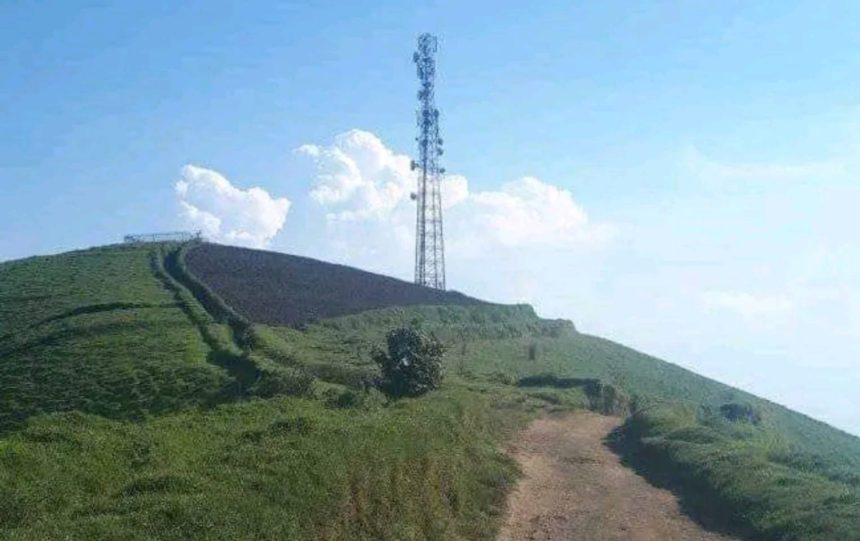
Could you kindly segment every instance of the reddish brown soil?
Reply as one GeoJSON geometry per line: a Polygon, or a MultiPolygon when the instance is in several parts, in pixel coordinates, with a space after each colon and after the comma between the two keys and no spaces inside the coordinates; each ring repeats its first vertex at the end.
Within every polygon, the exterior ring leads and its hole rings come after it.
{"type": "Polygon", "coordinates": [[[522,468],[524,476],[509,498],[505,524],[496,541],[534,540],[539,541],[575,540],[590,541],[727,541],[727,537],[707,531],[681,512],[678,502],[671,492],[656,488],[622,464],[619,458],[606,447],[603,439],[622,422],[617,418],[587,413],[577,413],[566,417],[538,419],[522,432],[512,445],[511,452],[522,468]]]}

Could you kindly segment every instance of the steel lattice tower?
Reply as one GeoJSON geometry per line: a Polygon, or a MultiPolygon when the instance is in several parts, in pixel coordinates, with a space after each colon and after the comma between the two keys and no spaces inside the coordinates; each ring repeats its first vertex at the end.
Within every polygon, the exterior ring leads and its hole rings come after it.
{"type": "Polygon", "coordinates": [[[412,162],[412,170],[418,170],[417,190],[413,197],[417,202],[415,264],[415,283],[439,289],[445,289],[445,263],[440,178],[445,170],[439,166],[439,158],[442,154],[442,140],[439,133],[439,112],[435,105],[435,85],[437,38],[429,33],[418,36],[418,47],[413,57],[420,83],[418,94],[419,104],[417,115],[418,136],[416,138],[418,145],[418,160],[412,162]]]}

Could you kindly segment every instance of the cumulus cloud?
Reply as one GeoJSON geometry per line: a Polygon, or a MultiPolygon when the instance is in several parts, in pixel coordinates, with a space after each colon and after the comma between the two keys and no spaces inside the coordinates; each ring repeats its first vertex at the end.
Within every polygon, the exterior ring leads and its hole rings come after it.
{"type": "Polygon", "coordinates": [[[469,195],[468,180],[463,175],[445,175],[441,181],[442,203],[443,210],[451,208],[465,201],[469,195]]]}
{"type": "Polygon", "coordinates": [[[354,129],[337,136],[331,146],[324,147],[308,144],[300,146],[295,152],[312,158],[316,164],[317,172],[310,191],[311,198],[328,209],[330,219],[346,221],[369,218],[382,218],[392,211],[407,196],[414,183],[414,173],[410,170],[410,157],[396,154],[386,147],[378,137],[370,132],[354,129]]]}
{"type": "Polygon", "coordinates": [[[469,197],[465,220],[470,223],[467,230],[479,235],[482,239],[510,247],[545,245],[565,247],[608,240],[613,234],[613,228],[607,225],[593,224],[583,208],[575,201],[571,192],[533,177],[524,177],[516,181],[504,184],[499,190],[478,192],[469,197]]]}
{"type": "MultiPolygon", "coordinates": [[[[614,230],[609,225],[592,223],[584,209],[575,201],[571,192],[533,177],[525,177],[503,185],[497,190],[471,191],[467,177],[450,173],[442,178],[442,200],[446,224],[446,238],[451,249],[464,248],[463,252],[472,252],[478,247],[502,246],[507,247],[550,246],[565,248],[588,243],[600,243],[612,237],[614,230]]],[[[330,146],[303,145],[295,151],[314,160],[317,171],[310,190],[310,197],[325,209],[330,220],[339,221],[369,220],[383,223],[390,229],[406,230],[414,219],[414,205],[409,196],[417,184],[416,174],[410,169],[410,157],[392,151],[375,134],[360,130],[351,130],[338,136],[330,146]]]]}
{"type": "Polygon", "coordinates": [[[257,187],[242,189],[235,186],[226,178],[216,171],[189,164],[181,169],[181,178],[174,186],[180,209],[180,215],[189,227],[202,231],[206,237],[213,240],[259,248],[266,247],[283,226],[291,204],[289,199],[273,197],[264,189],[257,187]]]}
{"type": "Polygon", "coordinates": [[[745,318],[753,319],[760,317],[780,315],[788,313],[794,310],[794,302],[785,295],[760,295],[739,291],[711,291],[703,294],[703,301],[708,307],[726,310],[737,313],[745,318]]]}

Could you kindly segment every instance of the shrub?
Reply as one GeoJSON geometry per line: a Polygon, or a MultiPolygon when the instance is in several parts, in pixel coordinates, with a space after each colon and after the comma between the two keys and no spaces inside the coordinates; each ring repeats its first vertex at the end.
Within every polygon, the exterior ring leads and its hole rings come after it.
{"type": "Polygon", "coordinates": [[[720,406],[720,413],[728,420],[734,422],[745,422],[757,425],[761,422],[761,415],[759,411],[750,404],[746,403],[735,403],[733,402],[724,404],[720,406]]]}
{"type": "Polygon", "coordinates": [[[382,374],[382,388],[388,394],[395,397],[420,395],[438,387],[442,378],[442,369],[443,345],[433,336],[429,336],[411,327],[391,329],[387,335],[387,352],[377,349],[373,353],[374,360],[380,367],[382,374]]]}

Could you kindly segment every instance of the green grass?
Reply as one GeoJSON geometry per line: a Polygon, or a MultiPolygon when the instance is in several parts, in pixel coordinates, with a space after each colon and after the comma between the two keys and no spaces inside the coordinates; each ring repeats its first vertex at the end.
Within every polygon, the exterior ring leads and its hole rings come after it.
{"type": "Polygon", "coordinates": [[[584,408],[633,415],[613,440],[617,450],[644,475],[679,492],[687,509],[704,519],[754,539],[793,540],[860,539],[860,440],[790,410],[612,342],[579,333],[568,322],[540,320],[529,306],[461,306],[392,308],[321,321],[301,329],[252,325],[188,272],[175,244],[110,247],[0,264],[0,539],[492,539],[499,525],[500,505],[516,477],[516,468],[500,450],[510,434],[538,413],[584,408]],[[390,328],[414,323],[437,335],[447,346],[443,389],[421,398],[390,402],[372,387],[379,373],[370,356],[390,328]],[[753,412],[755,422],[729,421],[720,409],[736,403],[734,411],[753,412]]]}
{"type": "Polygon", "coordinates": [[[547,373],[563,377],[593,378],[614,384],[636,398],[640,407],[667,401],[689,402],[714,409],[726,403],[749,402],[763,412],[765,426],[781,433],[794,450],[800,453],[815,454],[832,463],[838,463],[860,472],[860,439],[786,408],[605,339],[575,332],[568,328],[562,333],[546,331],[557,327],[554,322],[541,322],[528,307],[424,307],[389,309],[333,319],[310,326],[304,331],[280,327],[260,327],[261,347],[283,352],[282,361],[307,364],[322,373],[326,369],[319,366],[332,365],[334,374],[340,366],[373,373],[374,368],[370,353],[372,346],[381,343],[387,328],[416,321],[437,334],[447,346],[446,366],[449,373],[485,378],[500,373],[512,380],[547,373]],[[530,345],[537,346],[535,360],[527,359],[530,345]]]}
{"type": "Polygon", "coordinates": [[[520,409],[502,406],[496,399],[454,388],[417,400],[409,400],[385,407],[380,402],[349,409],[332,408],[319,400],[279,398],[222,406],[207,412],[189,412],[166,416],[141,424],[110,421],[91,416],[68,414],[42,418],[0,442],[0,522],[4,539],[357,539],[380,540],[492,538],[505,493],[515,478],[515,466],[496,449],[503,434],[523,421],[520,409]]]}
{"type": "Polygon", "coordinates": [[[509,385],[532,379],[548,381],[545,388],[527,390],[530,396],[558,405],[595,408],[593,397],[570,394],[561,397],[554,395],[567,379],[596,380],[613,385],[631,398],[630,405],[635,414],[624,428],[625,446],[619,448],[629,462],[656,482],[668,484],[682,493],[691,512],[719,527],[757,539],[790,540],[860,539],[860,439],[778,405],[604,339],[572,332],[548,333],[534,323],[535,315],[521,307],[421,307],[384,310],[322,322],[301,332],[286,328],[267,328],[258,332],[262,345],[288,352],[281,362],[307,364],[320,377],[345,384],[359,384],[363,380],[354,374],[374,374],[369,352],[381,339],[385,328],[414,321],[439,335],[447,345],[446,372],[468,380],[509,385]],[[726,404],[746,404],[760,416],[757,424],[728,421],[719,411],[726,404]],[[530,347],[537,353],[529,360],[530,347]]]}
{"type": "Polygon", "coordinates": [[[168,272],[175,246],[150,245],[138,247],[114,247],[7,263],[0,266],[4,319],[0,381],[6,436],[0,436],[0,538],[21,539],[238,539],[488,539],[493,537],[504,496],[516,474],[515,466],[498,449],[508,433],[523,424],[533,410],[574,403],[574,393],[554,393],[555,402],[512,389],[454,382],[426,398],[389,403],[377,392],[357,392],[320,379],[297,398],[290,384],[305,374],[248,347],[245,324],[230,313],[208,313],[197,299],[209,294],[183,276],[180,261],[168,272]],[[249,365],[255,379],[244,390],[237,379],[249,365]],[[27,311],[26,325],[16,320],[15,311],[27,311]],[[252,395],[275,395],[263,400],[252,395]]]}
{"type": "Polygon", "coordinates": [[[212,402],[229,382],[228,373],[206,361],[210,350],[176,299],[151,270],[151,247],[109,247],[48,257],[39,257],[0,264],[0,431],[18,426],[34,414],[78,410],[116,418],[142,419],[147,416],[212,402]]]}
{"type": "Polygon", "coordinates": [[[661,404],[636,412],[617,435],[616,447],[631,464],[655,483],[668,485],[680,494],[684,503],[692,512],[708,518],[722,527],[748,538],[779,541],[798,541],[859,540],[860,534],[860,485],[855,479],[833,477],[829,468],[807,464],[802,467],[783,460],[785,456],[807,456],[795,449],[790,438],[776,427],[763,427],[727,421],[719,415],[705,414],[691,405],[661,404]]]}

